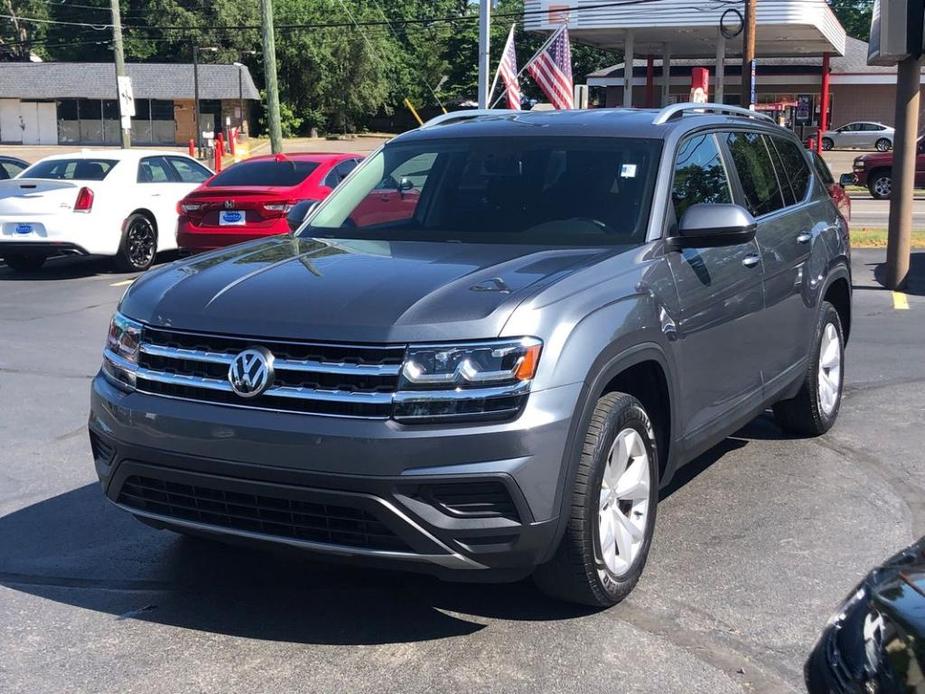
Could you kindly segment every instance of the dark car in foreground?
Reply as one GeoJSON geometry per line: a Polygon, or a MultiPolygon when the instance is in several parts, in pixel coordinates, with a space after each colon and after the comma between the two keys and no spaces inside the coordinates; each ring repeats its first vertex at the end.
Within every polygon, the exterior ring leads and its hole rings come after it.
{"type": "Polygon", "coordinates": [[[853,694],[857,692],[901,693],[925,691],[925,567],[925,537],[900,552],[872,571],[845,600],[832,617],[806,663],[805,676],[809,694],[853,694]]]}
{"type": "MultiPolygon", "coordinates": [[[[857,185],[867,187],[872,197],[876,199],[889,199],[892,193],[893,181],[893,153],[889,152],[865,154],[856,158],[853,163],[853,182],[857,185]]],[[[917,143],[917,153],[914,184],[915,188],[925,188],[925,138],[920,137],[917,143]]]]}
{"type": "Polygon", "coordinates": [[[851,278],[846,226],[798,139],[765,117],[736,107],[683,103],[659,111],[463,112],[442,116],[385,144],[314,210],[296,233],[235,246],[164,266],[139,278],[124,295],[110,329],[101,370],[93,382],[89,426],[97,473],[107,498],[157,528],[295,546],[322,556],[427,571],[455,580],[514,580],[531,574],[550,595],[590,605],[610,605],[624,598],[640,578],[653,537],[659,492],[682,466],[770,407],[782,428],[804,435],[820,435],[836,422],[842,393],[845,343],[851,326],[851,278]]]}

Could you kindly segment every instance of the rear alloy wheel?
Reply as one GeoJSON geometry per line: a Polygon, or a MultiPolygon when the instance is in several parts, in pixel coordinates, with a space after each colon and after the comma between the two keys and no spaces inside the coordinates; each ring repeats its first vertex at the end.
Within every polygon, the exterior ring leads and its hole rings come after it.
{"type": "Polygon", "coordinates": [[[885,138],[882,138],[877,141],[875,146],[878,152],[886,152],[892,150],[892,145],[891,141],[885,138]]]}
{"type": "Polygon", "coordinates": [[[585,436],[583,449],[571,495],[568,524],[563,539],[552,560],[537,569],[533,577],[541,590],[552,596],[572,602],[600,607],[610,606],[624,599],[637,583],[645,565],[653,534],[658,496],[658,465],[654,435],[650,421],[640,402],[629,394],[609,393],[598,401],[585,436]]]}
{"type": "Polygon", "coordinates": [[[27,255],[10,255],[3,257],[8,267],[17,272],[34,272],[39,270],[43,265],[46,259],[46,255],[36,254],[31,254],[27,255]]]}
{"type": "Polygon", "coordinates": [[[838,313],[830,303],[823,302],[816,332],[816,347],[811,357],[802,387],[794,399],[776,403],[773,407],[774,416],[778,424],[785,430],[799,435],[818,436],[829,430],[836,420],[841,401],[844,377],[844,342],[841,321],[838,313]]]}
{"type": "Polygon", "coordinates": [[[890,199],[892,191],[892,180],[890,172],[878,172],[873,175],[869,184],[869,190],[873,198],[880,200],[883,199],[890,199]]]}
{"type": "Polygon", "coordinates": [[[825,137],[822,140],[822,149],[826,151],[831,151],[834,147],[834,142],[831,138],[825,137]]]}
{"type": "Polygon", "coordinates": [[[153,262],[156,254],[157,244],[157,232],[151,219],[145,215],[136,213],[130,216],[126,222],[125,228],[119,250],[114,261],[117,270],[124,272],[133,272],[146,270],[153,262]]]}

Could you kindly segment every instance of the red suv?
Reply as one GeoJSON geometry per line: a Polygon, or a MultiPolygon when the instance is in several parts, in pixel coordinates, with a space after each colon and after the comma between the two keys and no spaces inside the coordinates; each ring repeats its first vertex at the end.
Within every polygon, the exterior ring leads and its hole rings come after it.
{"type": "MultiPolygon", "coordinates": [[[[858,185],[867,187],[874,199],[890,199],[892,192],[892,178],[893,152],[865,154],[856,158],[853,163],[853,180],[858,185]]],[[[925,188],[925,137],[919,137],[917,144],[917,151],[916,168],[914,184],[915,188],[925,188]]]]}
{"type": "Polygon", "coordinates": [[[192,251],[205,251],[266,236],[286,233],[291,230],[289,217],[294,208],[305,209],[308,203],[319,201],[326,197],[363,157],[358,154],[299,153],[271,155],[251,158],[233,165],[205,182],[178,203],[177,210],[179,214],[177,240],[180,249],[192,251]]]}

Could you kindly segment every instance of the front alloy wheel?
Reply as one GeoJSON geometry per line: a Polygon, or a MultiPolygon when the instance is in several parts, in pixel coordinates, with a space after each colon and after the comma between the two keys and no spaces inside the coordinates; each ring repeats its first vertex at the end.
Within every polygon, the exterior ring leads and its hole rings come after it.
{"type": "Polygon", "coordinates": [[[630,570],[641,551],[647,525],[651,482],[647,449],[640,434],[634,428],[626,428],[618,434],[611,448],[603,474],[599,497],[598,526],[598,557],[604,568],[617,577],[623,576],[630,570]]]}
{"type": "Polygon", "coordinates": [[[886,152],[892,150],[892,144],[889,140],[885,138],[880,138],[876,143],[876,147],[877,151],[882,152],[886,152]]]}
{"type": "Polygon", "coordinates": [[[653,534],[658,498],[658,465],[655,435],[649,418],[641,403],[631,395],[615,392],[604,395],[598,400],[583,438],[583,446],[565,511],[568,519],[564,536],[551,560],[536,569],[534,578],[541,590],[554,597],[577,603],[599,607],[610,606],[624,599],[638,582],[646,562],[653,534]]]}
{"type": "Polygon", "coordinates": [[[892,192],[892,180],[890,174],[877,174],[872,180],[870,184],[870,192],[875,199],[889,199],[892,192]]]}

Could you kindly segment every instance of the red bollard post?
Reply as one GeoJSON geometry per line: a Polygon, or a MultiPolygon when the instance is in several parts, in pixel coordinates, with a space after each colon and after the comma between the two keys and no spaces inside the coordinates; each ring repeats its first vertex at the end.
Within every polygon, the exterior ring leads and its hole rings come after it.
{"type": "Polygon", "coordinates": [[[188,142],[188,152],[190,157],[195,157],[195,142],[193,138],[190,138],[188,142]]]}
{"type": "Polygon", "coordinates": [[[214,169],[216,173],[220,172],[222,168],[223,148],[224,150],[222,134],[218,133],[215,138],[214,157],[214,169]]]}
{"type": "Polygon", "coordinates": [[[232,128],[229,133],[229,148],[231,156],[235,156],[236,152],[236,144],[237,134],[238,128],[232,128]]]}

